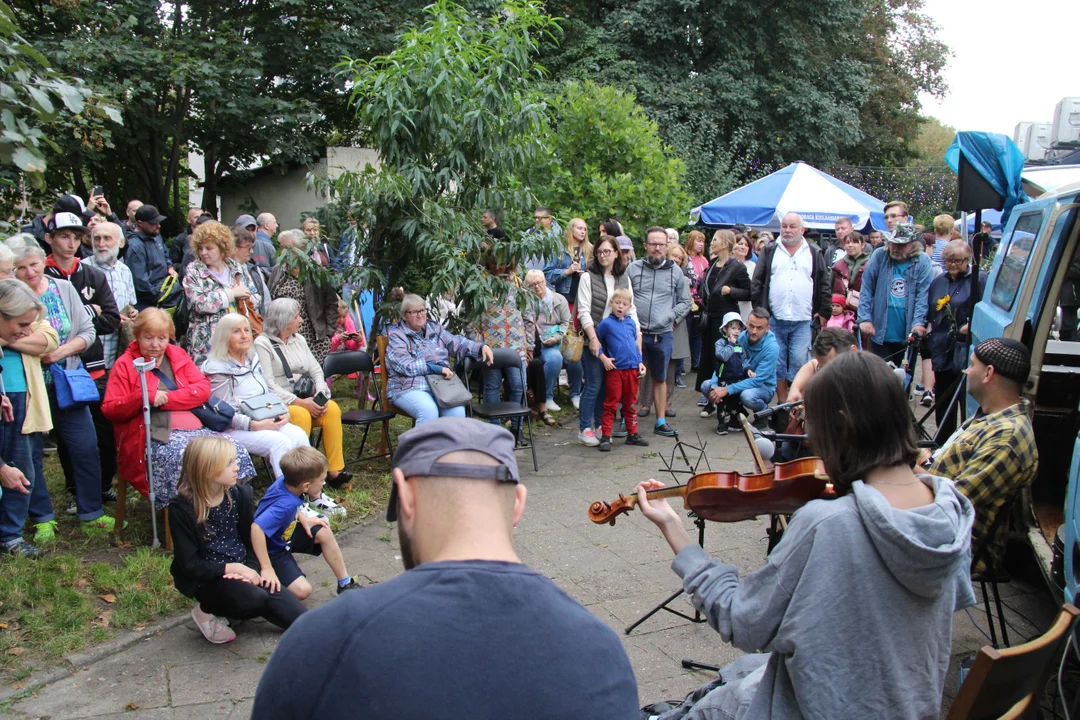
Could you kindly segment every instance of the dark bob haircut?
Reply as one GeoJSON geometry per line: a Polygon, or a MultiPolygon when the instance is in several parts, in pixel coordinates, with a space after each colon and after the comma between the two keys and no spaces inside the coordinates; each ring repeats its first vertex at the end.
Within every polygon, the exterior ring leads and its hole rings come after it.
{"type": "Polygon", "coordinates": [[[915,467],[919,452],[916,433],[910,409],[900,381],[886,362],[870,353],[858,351],[841,354],[815,374],[808,384],[805,393],[805,407],[807,431],[814,453],[821,457],[838,495],[846,495],[854,481],[864,479],[869,471],[879,468],[899,466],[915,467]]]}
{"type": "Polygon", "coordinates": [[[613,236],[609,238],[601,238],[593,248],[593,256],[586,269],[591,273],[603,276],[604,270],[599,262],[597,253],[605,243],[614,253],[614,263],[612,267],[612,272],[615,277],[619,277],[625,272],[626,268],[621,256],[618,243],[613,236]]]}

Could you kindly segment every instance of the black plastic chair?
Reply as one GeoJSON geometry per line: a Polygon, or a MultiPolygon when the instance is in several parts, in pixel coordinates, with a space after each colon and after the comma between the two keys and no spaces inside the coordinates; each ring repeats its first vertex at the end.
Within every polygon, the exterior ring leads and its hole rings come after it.
{"type": "MultiPolygon", "coordinates": [[[[522,392],[519,399],[505,402],[470,404],[469,409],[471,416],[486,420],[512,420],[518,418],[524,418],[528,428],[528,445],[519,445],[516,449],[528,448],[531,452],[535,473],[538,469],[531,417],[531,409],[528,404],[524,370],[520,356],[514,350],[503,348],[493,349],[493,362],[490,367],[495,369],[518,368],[522,374],[522,392]]],[[[468,376],[471,369],[480,366],[469,357],[466,361],[466,375],[468,376]]]]}
{"type": "Polygon", "coordinates": [[[1017,493],[1002,506],[986,534],[973,549],[971,582],[980,584],[984,607],[988,622],[990,639],[994,648],[1009,647],[1008,631],[998,586],[1010,582],[1011,578],[1007,571],[1001,566],[999,559],[993,557],[990,551],[991,542],[1001,527],[1007,525],[1021,495],[1017,493]],[[990,594],[986,591],[989,584],[992,595],[1003,644],[998,644],[994,615],[991,611],[990,602],[990,594]],[[981,561],[984,567],[978,573],[976,570],[981,561]]]}
{"type": "MultiPolygon", "coordinates": [[[[364,431],[358,451],[356,462],[383,457],[392,458],[393,451],[389,430],[389,422],[395,417],[395,413],[381,409],[383,405],[379,382],[372,382],[368,385],[374,391],[376,398],[375,406],[371,409],[361,409],[342,413],[342,425],[347,426],[362,426],[364,431]],[[363,453],[371,424],[381,423],[386,452],[364,457],[363,453]]],[[[369,353],[362,351],[346,351],[327,355],[324,361],[323,370],[325,377],[358,373],[373,373],[374,365],[369,353]]]]}

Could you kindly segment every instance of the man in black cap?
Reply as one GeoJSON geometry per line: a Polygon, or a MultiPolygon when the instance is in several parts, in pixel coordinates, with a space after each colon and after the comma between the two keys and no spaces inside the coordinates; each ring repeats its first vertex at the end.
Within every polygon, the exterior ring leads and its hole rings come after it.
{"type": "Polygon", "coordinates": [[[636,681],[622,645],[615,633],[551,582],[523,565],[512,547],[513,529],[525,510],[526,490],[520,483],[513,436],[505,429],[472,419],[446,417],[434,420],[402,434],[395,457],[388,520],[398,521],[402,556],[407,572],[391,580],[340,598],[302,617],[283,638],[261,677],[252,716],[266,719],[318,717],[322,720],[343,718],[394,719],[444,718],[558,720],[583,717],[638,718],[636,681]],[[311,653],[312,638],[317,638],[318,652],[311,653]]]}
{"type": "MultiPolygon", "coordinates": [[[[979,403],[981,412],[960,427],[937,452],[928,467],[930,473],[954,480],[957,487],[972,503],[977,514],[971,540],[975,546],[985,537],[999,512],[1024,487],[1034,481],[1038,466],[1038,452],[1030,416],[1030,403],[1021,396],[1030,372],[1030,353],[1020,341],[1007,338],[991,338],[976,346],[965,371],[969,392],[979,403]]],[[[991,540],[990,551],[993,558],[1001,558],[1006,528],[1002,525],[991,540]]]]}
{"type": "Polygon", "coordinates": [[[132,273],[138,302],[136,308],[140,310],[150,307],[173,308],[178,304],[183,289],[177,279],[177,273],[171,264],[162,238],[159,233],[160,223],[166,219],[153,205],[142,205],[134,212],[136,232],[127,237],[128,248],[123,259],[132,273]]]}

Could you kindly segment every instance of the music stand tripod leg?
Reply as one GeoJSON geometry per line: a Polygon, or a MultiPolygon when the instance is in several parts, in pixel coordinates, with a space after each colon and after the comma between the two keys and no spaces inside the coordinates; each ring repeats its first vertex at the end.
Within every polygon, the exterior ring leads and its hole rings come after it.
{"type": "MultiPolygon", "coordinates": [[[[624,632],[628,635],[640,625],[660,611],[665,611],[694,623],[700,624],[707,621],[696,607],[693,617],[677,610],[673,609],[667,606],[685,592],[679,589],[626,628],[624,632]]],[[[705,521],[700,517],[695,517],[695,524],[698,528],[698,543],[702,548],[704,543],[705,521]]]]}

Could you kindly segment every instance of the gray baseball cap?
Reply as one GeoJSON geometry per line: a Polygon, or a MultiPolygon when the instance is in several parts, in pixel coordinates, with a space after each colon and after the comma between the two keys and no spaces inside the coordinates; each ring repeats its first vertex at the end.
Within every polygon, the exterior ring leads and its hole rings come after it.
{"type": "MultiPolygon", "coordinates": [[[[406,478],[433,476],[477,479],[516,484],[521,480],[514,452],[516,439],[509,431],[499,426],[469,418],[444,417],[427,422],[401,434],[392,465],[401,470],[406,478]],[[484,465],[440,462],[440,458],[457,451],[474,451],[484,453],[497,461],[497,465],[484,465]]],[[[390,522],[397,521],[398,495],[396,484],[392,484],[386,518],[390,522]]]]}
{"type": "Polygon", "coordinates": [[[253,226],[257,226],[256,220],[253,216],[248,214],[245,214],[238,217],[233,225],[244,227],[253,226]]]}

